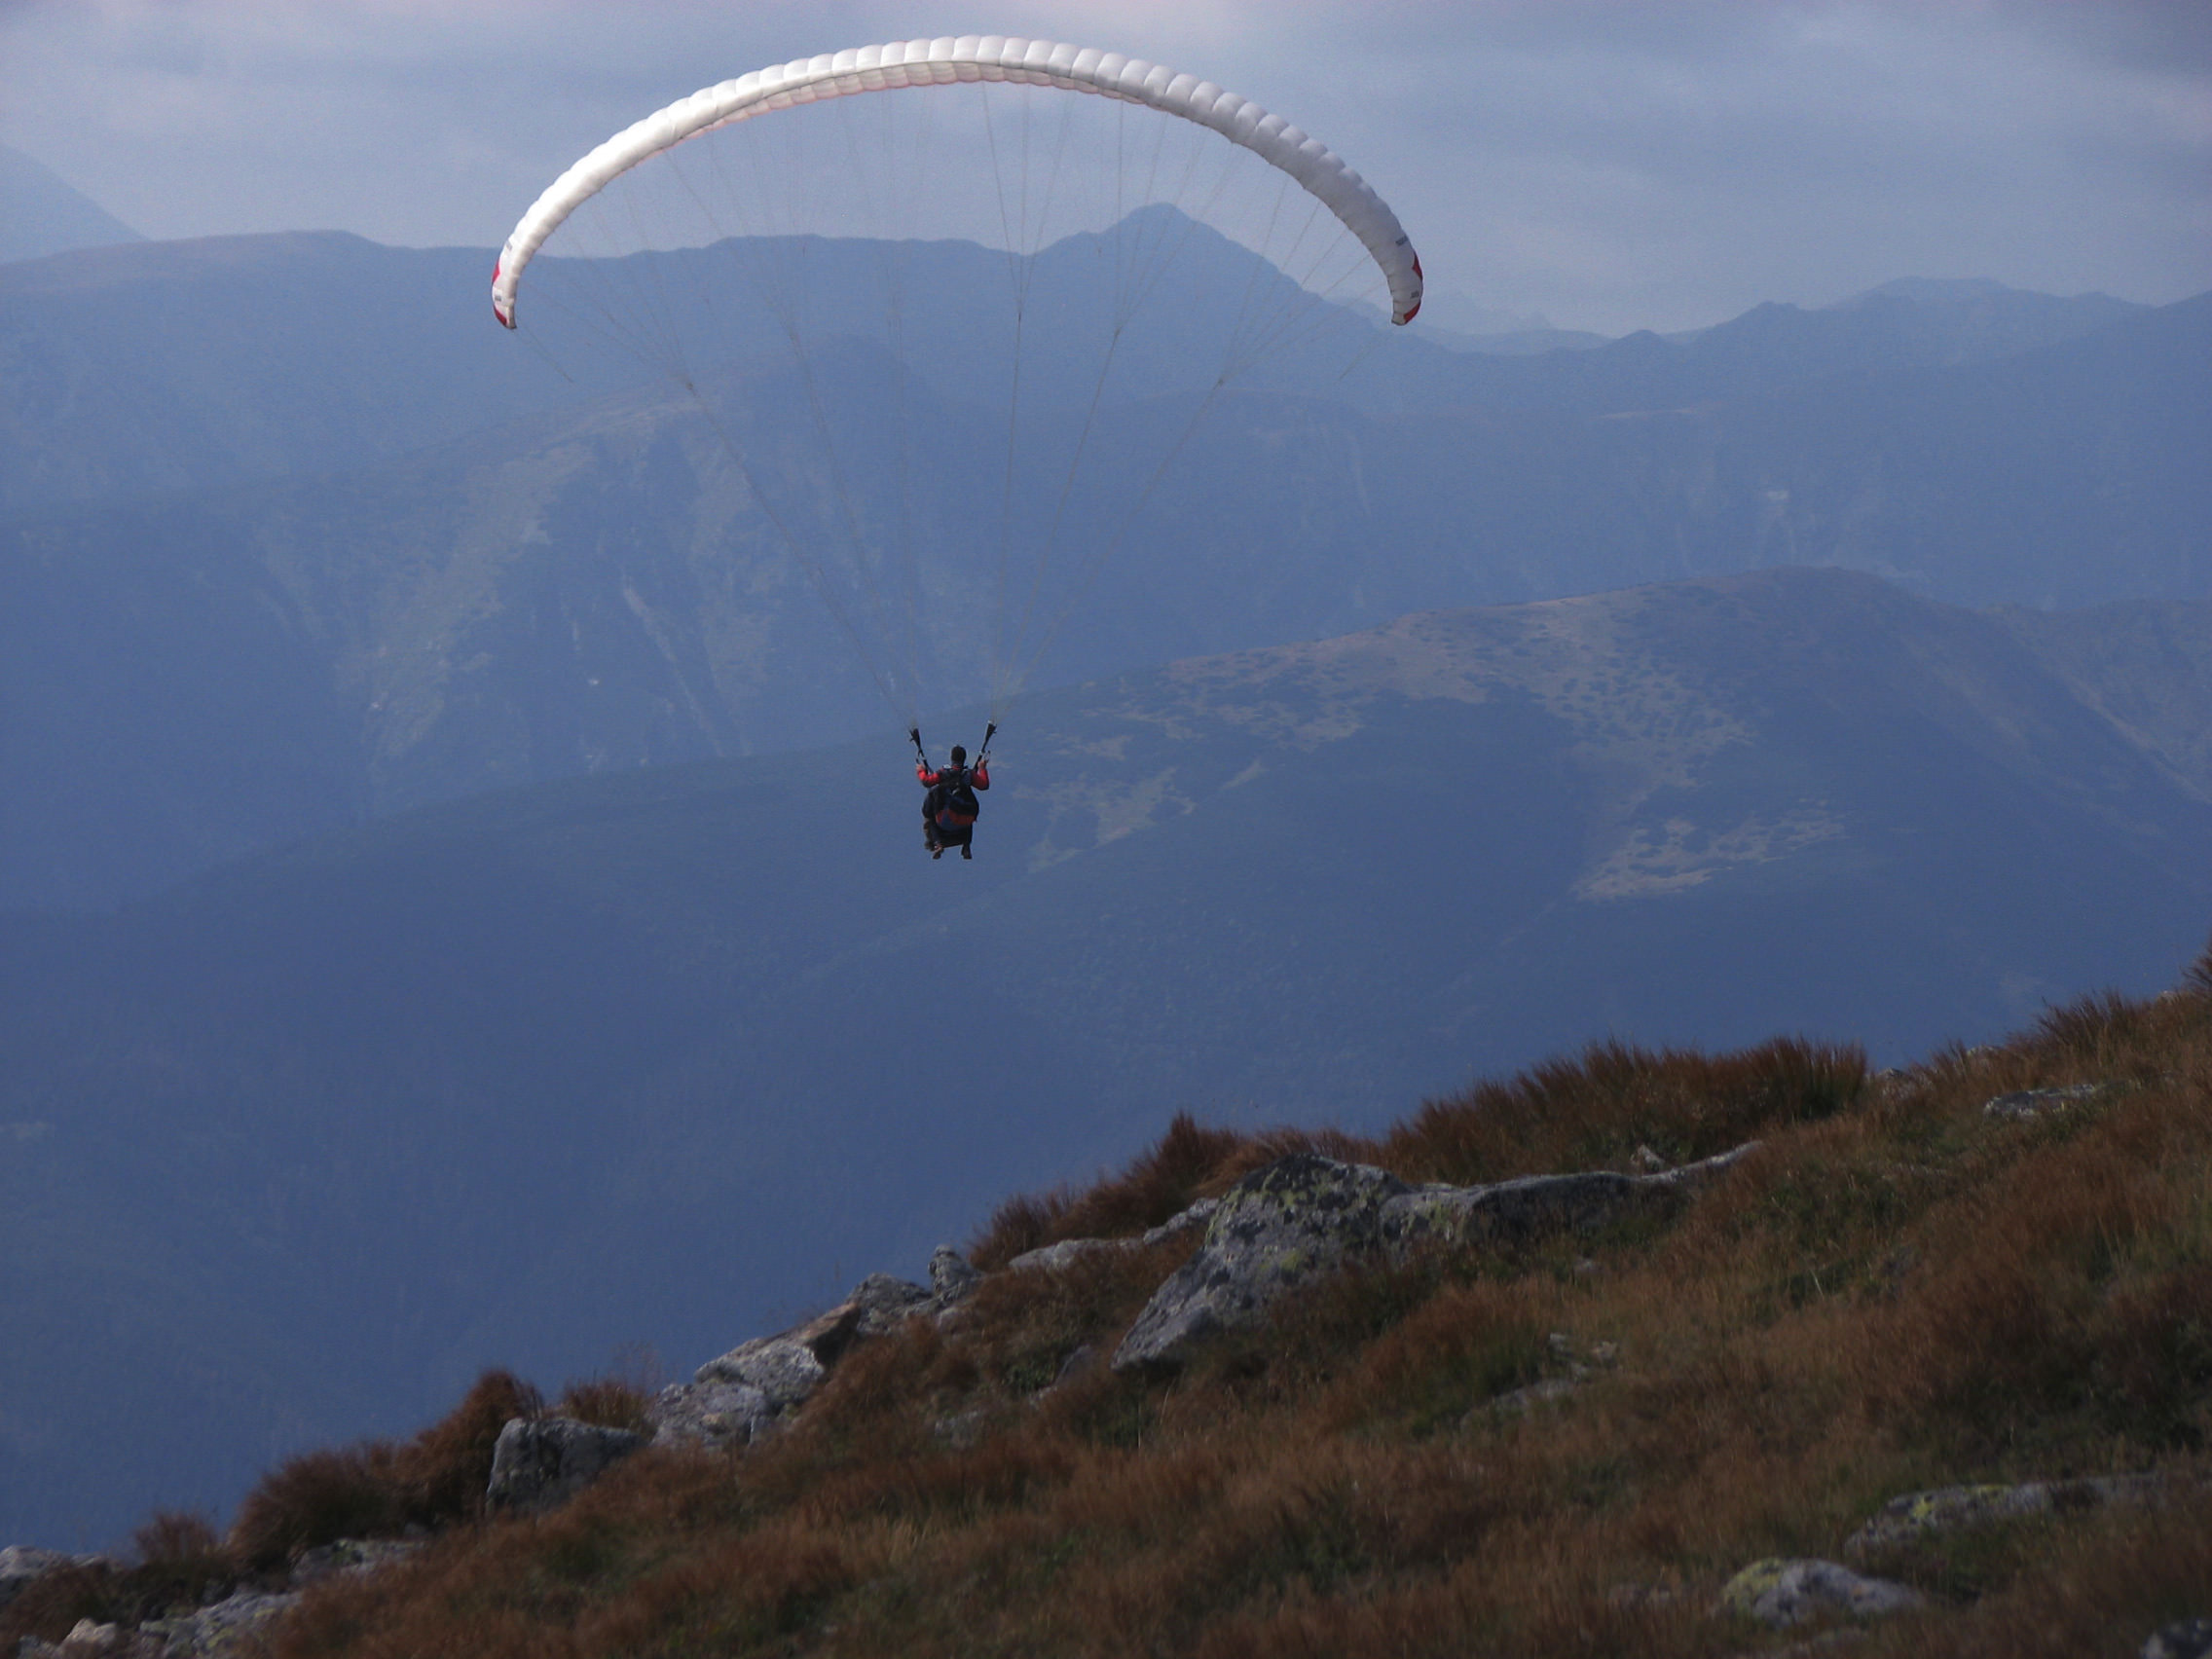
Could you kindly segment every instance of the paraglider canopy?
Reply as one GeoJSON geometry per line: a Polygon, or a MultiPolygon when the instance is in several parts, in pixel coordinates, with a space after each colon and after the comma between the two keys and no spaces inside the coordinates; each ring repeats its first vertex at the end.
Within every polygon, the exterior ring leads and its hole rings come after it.
{"type": "Polygon", "coordinates": [[[1046,86],[1134,102],[1207,127],[1281,169],[1325,204],[1364,244],[1388,281],[1394,323],[1406,324],[1419,313],[1422,292],[1421,267],[1396,215],[1364,179],[1330,149],[1276,115],[1213,84],[1140,58],[1059,43],[993,35],[913,40],[852,49],[761,69],[697,92],[639,121],[592,150],[544,191],[509,236],[494,271],[493,301],[496,317],[512,329],[521,274],[545,240],[577,206],[633,166],[703,132],[796,105],[867,92],[980,81],[1046,86]]]}

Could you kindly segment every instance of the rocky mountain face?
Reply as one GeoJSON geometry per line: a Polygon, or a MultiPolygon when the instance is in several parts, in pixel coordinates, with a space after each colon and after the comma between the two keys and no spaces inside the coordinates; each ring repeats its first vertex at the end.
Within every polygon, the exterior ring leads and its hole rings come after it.
{"type": "Polygon", "coordinates": [[[635,1341],[682,1357],[835,1296],[856,1264],[895,1271],[966,1229],[1007,1191],[1046,1187],[1129,1154],[1181,1107],[1223,1121],[1379,1123],[1415,1100],[1611,1033],[1643,1043],[1739,1044],[1784,1030],[1864,1040],[1886,1060],[2004,1029],[2084,984],[2155,989],[2199,947],[2212,894],[2212,814],[2202,751],[2212,610],[2137,605],[2063,615],[1961,611],[1853,572],[1784,571],[1533,605],[1419,615],[1340,639],[1191,661],[1031,698],[1001,747],[972,866],[929,863],[899,742],[625,772],[480,796],[315,838],[107,915],[0,920],[0,1245],[20,1268],[0,1291],[13,1344],[0,1376],[0,1533],[97,1542],[158,1501],[217,1501],[287,1446],[410,1423],[487,1362],[576,1375],[635,1341]]]}
{"type": "MultiPolygon", "coordinates": [[[[996,501],[1015,523],[1054,521],[1060,472],[1025,469],[1012,498],[1002,489],[1005,350],[970,312],[999,272],[981,248],[933,243],[910,256],[909,304],[964,348],[909,359],[902,437],[885,427],[882,341],[835,335],[800,374],[752,320],[715,321],[703,399],[549,311],[542,336],[507,338],[483,315],[484,256],[301,235],[86,251],[0,269],[0,905],[101,905],[287,838],[503,785],[837,742],[895,723],[783,530],[841,547],[843,513],[901,530],[916,670],[932,711],[980,697],[994,675],[992,641],[1023,607],[996,582],[996,501]],[[840,507],[792,413],[816,397],[842,432],[852,488],[840,507]]],[[[1787,564],[1857,567],[1951,602],[2043,607],[2201,595],[2212,411],[2201,374],[2212,300],[2151,311],[2111,301],[1910,285],[1819,313],[1770,306],[1683,341],[1651,336],[1513,359],[1455,352],[1401,335],[1373,335],[1347,367],[1310,351],[1271,361],[1219,394],[1155,487],[1144,483],[1204,394],[1192,369],[1226,323],[1203,297],[1250,287],[1249,255],[1203,242],[1161,330],[1110,380],[1094,421],[1048,411],[1039,442],[1084,441],[1048,616],[1075,597],[1038,668],[1040,685],[1372,626],[1410,610],[1521,601],[1787,564]]],[[[880,317],[867,247],[830,243],[811,251],[826,314],[880,317]]],[[[1051,314],[1083,314],[1088,250],[1073,238],[1037,278],[1051,314]]],[[[881,655],[908,636],[900,599],[872,624],[881,655]]],[[[1083,341],[1073,326],[1032,364],[1032,387],[1083,341]]],[[[830,559],[830,582],[862,611],[854,569],[830,559]]],[[[698,288],[673,254],[665,291],[698,288]]]]}

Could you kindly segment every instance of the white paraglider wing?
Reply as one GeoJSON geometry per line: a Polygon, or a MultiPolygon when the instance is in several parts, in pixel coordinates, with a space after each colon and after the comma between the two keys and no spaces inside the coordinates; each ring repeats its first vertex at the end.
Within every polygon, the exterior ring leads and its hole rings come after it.
{"type": "Polygon", "coordinates": [[[546,240],[575,209],[626,170],[700,133],[792,106],[866,92],[979,81],[1019,83],[1097,94],[1144,105],[1211,129],[1288,175],[1328,208],[1368,250],[1387,282],[1393,321],[1404,325],[1419,312],[1422,293],[1421,267],[1395,213],[1362,177],[1327,147],[1278,117],[1212,84],[1134,57],[1063,44],[999,36],[964,36],[868,46],[770,67],[702,90],[645,118],[592,150],[546,189],[511,232],[494,272],[493,302],[498,320],[512,329],[521,274],[546,240]]]}

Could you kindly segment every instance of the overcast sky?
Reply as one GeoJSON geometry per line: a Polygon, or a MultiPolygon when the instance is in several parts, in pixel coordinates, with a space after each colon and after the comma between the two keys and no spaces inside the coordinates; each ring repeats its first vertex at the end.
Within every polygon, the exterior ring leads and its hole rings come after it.
{"type": "Polygon", "coordinates": [[[1396,206],[1422,253],[1443,322],[1461,302],[1609,332],[1707,325],[1767,299],[1821,305],[1897,276],[1994,276],[2022,287],[2166,302],[2212,286],[2212,5],[2203,0],[1901,0],[1842,5],[1819,0],[1499,0],[1495,3],[1314,5],[1287,1],[972,6],[641,0],[617,6],[548,0],[327,0],[282,5],[193,0],[0,0],[0,140],[29,154],[148,236],[338,227],[392,243],[497,245],[541,186],[599,138],[680,94],[753,67],[852,44],[987,28],[1117,49],[1199,73],[1292,118],[1347,157],[1396,206]]]}

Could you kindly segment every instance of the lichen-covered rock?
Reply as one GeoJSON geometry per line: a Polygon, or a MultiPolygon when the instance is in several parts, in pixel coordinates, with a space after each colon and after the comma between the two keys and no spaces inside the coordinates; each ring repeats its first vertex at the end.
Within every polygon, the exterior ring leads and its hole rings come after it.
{"type": "Polygon", "coordinates": [[[259,1659],[270,1651],[269,1628],[302,1599],[298,1591],[276,1594],[242,1589],[225,1600],[181,1617],[147,1621],[139,1632],[161,1641],[166,1659],[259,1659]]]}
{"type": "Polygon", "coordinates": [[[24,1588],[50,1571],[69,1564],[71,1558],[63,1553],[30,1546],[16,1545],[0,1548],[0,1608],[4,1608],[24,1588]]]}
{"type": "Polygon", "coordinates": [[[2163,1627],[2147,1640],[2140,1650],[2139,1659],[2212,1659],[2212,1618],[2196,1617],[2176,1622],[2163,1627]]]}
{"type": "Polygon", "coordinates": [[[647,1445],[645,1435],[564,1418],[518,1419],[506,1422],[495,1446],[493,1467],[486,1494],[487,1506],[493,1510],[548,1508],[565,1500],[600,1477],[611,1465],[647,1445]]]}
{"type": "Polygon", "coordinates": [[[1827,1617],[1875,1618],[1924,1606],[1926,1599],[1906,1585],[1861,1575],[1840,1564],[1815,1559],[1769,1558],[1750,1565],[1733,1577],[1721,1592],[1720,1608],[1780,1630],[1827,1617]]]}
{"type": "Polygon", "coordinates": [[[1217,1332],[1248,1327],[1283,1293],[1349,1261],[1376,1255],[1381,1247],[1383,1204],[1409,1191],[1404,1182],[1377,1167],[1346,1164],[1317,1155],[1298,1153],[1247,1175],[1226,1194],[1206,1224],[1205,1238],[1196,1255],[1161,1285],[1122,1343],[1111,1363],[1117,1372],[1181,1365],[1196,1345],[1217,1332]]]}
{"type": "Polygon", "coordinates": [[[2155,1499],[2164,1487],[2163,1477],[2148,1474],[2004,1485],[1972,1485],[1910,1493],[1892,1499],[1846,1541],[1846,1553],[1859,1557],[1875,1549],[1906,1543],[1925,1534],[2043,1514],[2092,1510],[2110,1505],[2142,1503],[2155,1499]]]}
{"type": "Polygon", "coordinates": [[[1518,1245],[1564,1234],[1589,1235],[1636,1214],[1664,1212],[1721,1175],[1757,1148],[1755,1140],[1701,1161],[1641,1176],[1604,1171],[1525,1177],[1485,1186],[1431,1185],[1394,1197],[1382,1207],[1382,1239],[1393,1258],[1402,1259],[1421,1249],[1518,1245]]]}
{"type": "Polygon", "coordinates": [[[1149,1230],[1134,1242],[1139,1246],[1148,1248],[1206,1227],[1222,1202],[1220,1198],[1205,1198],[1197,1201],[1164,1223],[1149,1230]]]}
{"type": "Polygon", "coordinates": [[[712,1382],[670,1385],[660,1390],[645,1411],[653,1445],[692,1447],[713,1451],[751,1444],[775,1420],[776,1411],[762,1389],[741,1382],[712,1382]]]}

